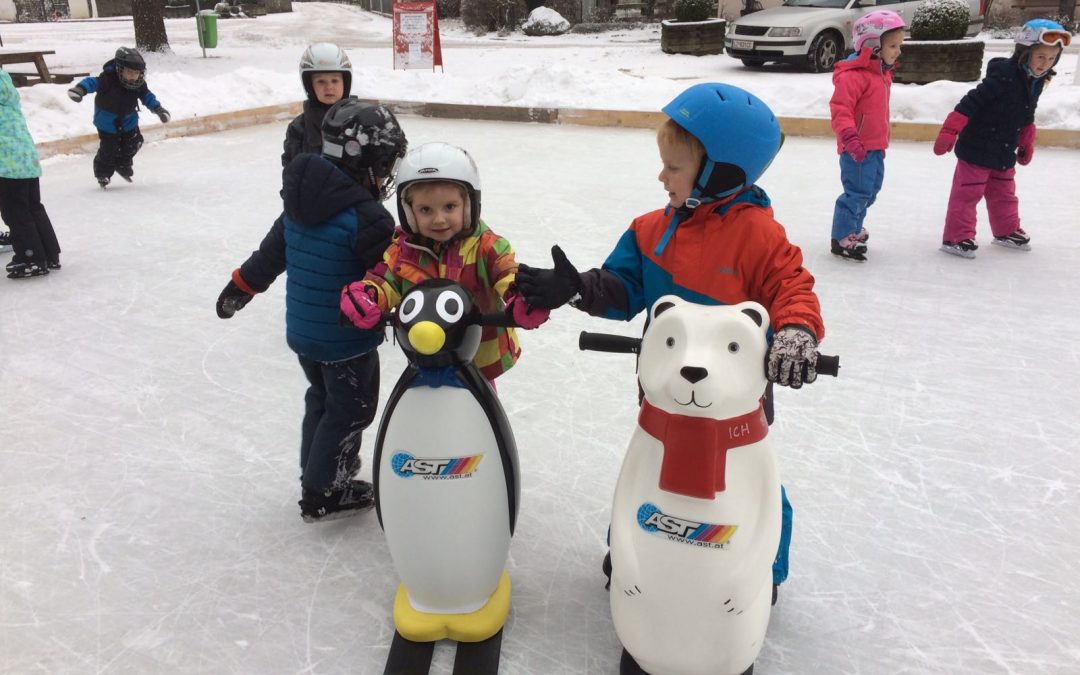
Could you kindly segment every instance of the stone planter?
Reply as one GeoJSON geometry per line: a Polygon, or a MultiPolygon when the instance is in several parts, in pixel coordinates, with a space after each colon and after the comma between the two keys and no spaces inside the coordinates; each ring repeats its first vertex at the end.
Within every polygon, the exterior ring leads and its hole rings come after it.
{"type": "Polygon", "coordinates": [[[664,53],[697,55],[718,54],[723,53],[726,21],[718,18],[697,22],[681,22],[673,20],[666,20],[661,23],[661,48],[664,53]]]}
{"type": "Polygon", "coordinates": [[[940,80],[967,82],[979,80],[982,72],[983,56],[985,43],[977,40],[956,40],[954,41],[905,41],[902,46],[902,51],[898,66],[894,72],[894,82],[923,84],[940,80]]]}

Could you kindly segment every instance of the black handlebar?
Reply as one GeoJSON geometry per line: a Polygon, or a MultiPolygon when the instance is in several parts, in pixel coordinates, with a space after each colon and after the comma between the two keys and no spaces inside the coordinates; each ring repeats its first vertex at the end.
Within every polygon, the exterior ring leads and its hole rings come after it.
{"type": "MultiPolygon", "coordinates": [[[[613,353],[629,353],[636,354],[640,353],[641,339],[611,334],[597,333],[582,331],[579,336],[579,350],[586,350],[613,353]]],[[[815,369],[819,375],[838,376],[840,366],[839,356],[822,354],[819,353],[815,369]]]]}

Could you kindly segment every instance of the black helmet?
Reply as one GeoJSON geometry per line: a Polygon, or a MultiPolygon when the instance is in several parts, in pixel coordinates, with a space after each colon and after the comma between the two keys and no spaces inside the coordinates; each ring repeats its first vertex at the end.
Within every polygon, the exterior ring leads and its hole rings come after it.
{"type": "Polygon", "coordinates": [[[378,199],[385,200],[391,193],[398,164],[407,150],[407,141],[405,135],[393,114],[384,106],[365,103],[354,97],[347,97],[334,104],[327,112],[322,122],[323,156],[346,169],[356,177],[367,176],[378,199]]]}
{"type": "Polygon", "coordinates": [[[126,47],[121,47],[117,49],[114,58],[114,63],[118,80],[126,88],[134,90],[143,86],[145,82],[146,63],[141,55],[137,50],[126,47]],[[139,71],[139,77],[134,81],[127,81],[121,76],[120,69],[122,67],[139,71]]]}

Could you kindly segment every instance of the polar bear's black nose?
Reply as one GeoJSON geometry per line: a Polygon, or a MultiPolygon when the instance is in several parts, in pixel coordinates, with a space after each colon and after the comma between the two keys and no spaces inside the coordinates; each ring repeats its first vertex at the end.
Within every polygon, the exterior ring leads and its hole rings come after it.
{"type": "Polygon", "coordinates": [[[704,368],[687,366],[681,368],[680,373],[683,378],[693,384],[707,377],[709,372],[704,368]]]}

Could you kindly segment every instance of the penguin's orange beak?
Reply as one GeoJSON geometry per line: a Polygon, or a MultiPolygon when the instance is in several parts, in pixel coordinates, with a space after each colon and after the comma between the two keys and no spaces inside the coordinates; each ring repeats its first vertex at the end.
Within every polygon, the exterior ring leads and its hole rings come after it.
{"type": "Polygon", "coordinates": [[[429,321],[421,321],[409,329],[408,334],[409,343],[416,351],[426,356],[433,355],[442,349],[446,340],[446,335],[443,329],[436,323],[429,321]]]}

